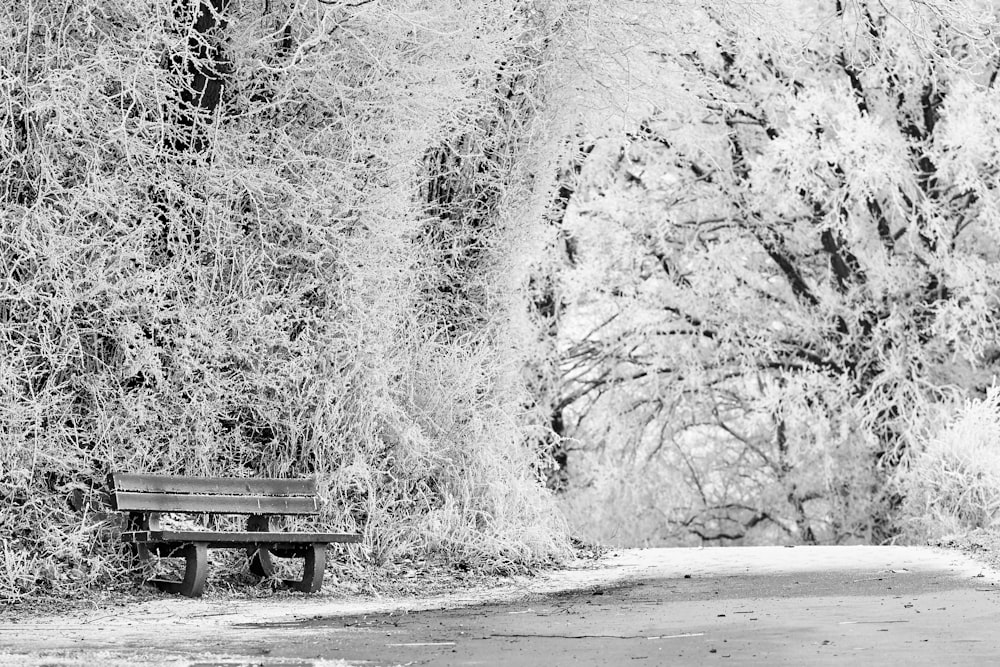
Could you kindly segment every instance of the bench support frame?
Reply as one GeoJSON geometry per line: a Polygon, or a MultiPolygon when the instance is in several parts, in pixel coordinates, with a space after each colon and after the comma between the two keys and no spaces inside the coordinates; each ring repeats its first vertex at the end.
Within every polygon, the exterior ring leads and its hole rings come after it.
{"type": "MultiPolygon", "coordinates": [[[[154,577],[144,582],[164,592],[183,595],[187,597],[199,597],[203,593],[208,571],[207,543],[203,542],[181,544],[163,543],[130,543],[129,548],[134,565],[141,566],[148,562],[154,552],[159,556],[185,558],[185,569],[183,578],[180,582],[154,577]]],[[[143,512],[133,511],[128,514],[127,526],[130,531],[160,530],[160,512],[143,512]]]]}
{"type": "MultiPolygon", "coordinates": [[[[150,542],[128,544],[134,564],[140,566],[150,562],[152,552],[163,557],[185,558],[185,569],[182,581],[176,581],[154,577],[143,582],[165,592],[199,598],[203,593],[208,571],[208,542],[150,542]]],[[[325,570],[327,545],[323,542],[285,545],[253,546],[246,549],[250,572],[261,579],[275,579],[275,569],[272,557],[303,558],[303,572],[301,580],[278,579],[278,583],[286,588],[307,593],[315,593],[321,591],[325,570]]],[[[160,531],[160,512],[129,512],[128,529],[136,531],[160,531]]],[[[249,515],[247,522],[247,531],[268,532],[273,531],[271,515],[249,515]]]]}
{"type": "MultiPolygon", "coordinates": [[[[300,557],[304,559],[302,580],[279,580],[283,586],[306,593],[314,593],[321,590],[325,566],[326,543],[312,543],[289,548],[251,547],[247,549],[250,573],[262,578],[274,578],[274,566],[272,555],[282,557],[300,557]]],[[[264,515],[251,515],[247,521],[247,531],[272,532],[271,517],[264,515]]]]}
{"type": "Polygon", "coordinates": [[[148,579],[145,583],[155,586],[159,590],[188,597],[199,597],[203,593],[208,571],[208,545],[202,542],[179,545],[159,544],[153,548],[169,557],[182,557],[186,560],[184,576],[181,582],[157,578],[148,579]]]}

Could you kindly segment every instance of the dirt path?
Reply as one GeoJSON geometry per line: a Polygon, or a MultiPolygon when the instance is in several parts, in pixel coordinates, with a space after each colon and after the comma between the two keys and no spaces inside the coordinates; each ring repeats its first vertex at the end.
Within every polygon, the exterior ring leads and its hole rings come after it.
{"type": "Polygon", "coordinates": [[[488,664],[560,665],[565,664],[842,664],[860,660],[864,664],[984,664],[1000,658],[1000,639],[994,637],[1000,621],[1000,575],[956,552],[925,548],[801,547],[783,548],[628,550],[605,558],[599,566],[558,572],[530,579],[517,579],[498,589],[461,592],[428,600],[349,601],[295,597],[263,602],[165,599],[113,612],[0,622],[0,664],[52,665],[109,664],[246,665],[412,664],[457,665],[488,664]]]}

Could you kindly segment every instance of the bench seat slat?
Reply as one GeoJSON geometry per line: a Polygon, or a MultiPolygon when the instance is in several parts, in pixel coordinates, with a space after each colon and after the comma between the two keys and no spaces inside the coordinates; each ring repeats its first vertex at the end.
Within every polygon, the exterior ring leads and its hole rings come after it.
{"type": "Polygon", "coordinates": [[[126,543],[149,543],[153,542],[176,543],[208,542],[210,547],[221,548],[251,545],[331,543],[357,543],[361,541],[361,535],[356,533],[298,532],[253,532],[181,531],[159,530],[157,531],[131,531],[122,533],[122,540],[126,543]]]}
{"type": "Polygon", "coordinates": [[[113,494],[115,509],[122,511],[146,511],[192,513],[243,514],[272,514],[313,515],[319,512],[318,498],[312,497],[242,496],[236,495],[194,495],[175,493],[141,493],[120,491],[113,494]]]}
{"type": "Polygon", "coordinates": [[[246,494],[264,496],[312,496],[316,494],[316,484],[314,478],[298,479],[210,477],[206,478],[168,475],[111,473],[111,483],[115,491],[130,492],[223,495],[237,495],[246,494]]]}

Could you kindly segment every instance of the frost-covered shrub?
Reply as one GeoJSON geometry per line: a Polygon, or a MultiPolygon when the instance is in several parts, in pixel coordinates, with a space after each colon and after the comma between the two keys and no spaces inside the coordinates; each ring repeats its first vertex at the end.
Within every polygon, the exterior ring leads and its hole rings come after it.
{"type": "Polygon", "coordinates": [[[560,136],[543,104],[549,93],[561,3],[516,1],[343,3],[312,0],[36,0],[2,4],[0,23],[0,599],[70,591],[123,578],[112,532],[97,503],[109,469],[219,475],[318,476],[328,527],[365,532],[362,558],[376,563],[404,554],[441,554],[483,570],[526,568],[564,552],[561,523],[532,475],[519,419],[525,400],[517,373],[524,269],[550,186],[550,144],[560,136]]]}
{"type": "Polygon", "coordinates": [[[925,448],[913,458],[910,469],[904,476],[907,492],[907,513],[912,530],[920,537],[939,537],[944,534],[997,526],[1000,521],[1000,388],[993,387],[985,399],[966,402],[953,421],[928,441],[925,448]]]}

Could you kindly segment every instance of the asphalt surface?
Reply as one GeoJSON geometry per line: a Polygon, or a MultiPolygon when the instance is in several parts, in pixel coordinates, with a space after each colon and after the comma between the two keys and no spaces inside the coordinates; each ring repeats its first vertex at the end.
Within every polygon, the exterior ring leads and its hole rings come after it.
{"type": "Polygon", "coordinates": [[[840,664],[859,659],[865,664],[987,664],[1000,662],[1000,641],[996,632],[1000,618],[1000,590],[916,575],[871,573],[870,581],[851,579],[833,573],[820,576],[767,576],[652,581],[614,590],[603,590],[516,608],[502,606],[401,616],[384,616],[310,621],[298,627],[328,628],[331,632],[321,644],[346,659],[381,665],[404,663],[454,665],[507,664],[536,665],[602,665],[649,661],[644,664],[822,664],[840,664]]]}
{"type": "Polygon", "coordinates": [[[704,577],[653,580],[616,588],[603,588],[515,605],[491,605],[455,610],[310,619],[288,623],[264,623],[252,626],[263,635],[254,648],[273,658],[335,657],[367,665],[514,665],[741,664],[845,664],[856,660],[866,665],[947,664],[983,665],[1000,663],[1000,586],[978,585],[977,580],[906,572],[850,572],[783,575],[704,577]],[[308,648],[295,641],[309,636],[308,648]]]}
{"type": "Polygon", "coordinates": [[[111,664],[172,664],[200,667],[246,665],[374,665],[672,665],[727,664],[1000,665],[1000,577],[952,554],[896,548],[886,551],[871,547],[780,550],[665,550],[615,570],[616,576],[583,576],[564,592],[543,594],[523,589],[503,602],[422,611],[388,603],[382,611],[349,614],[350,606],[333,607],[321,602],[300,605],[286,598],[284,615],[273,607],[255,613],[252,604],[227,614],[223,603],[169,602],[169,616],[146,606],[132,618],[58,619],[32,623],[0,623],[0,664],[56,665],[111,664]]]}

